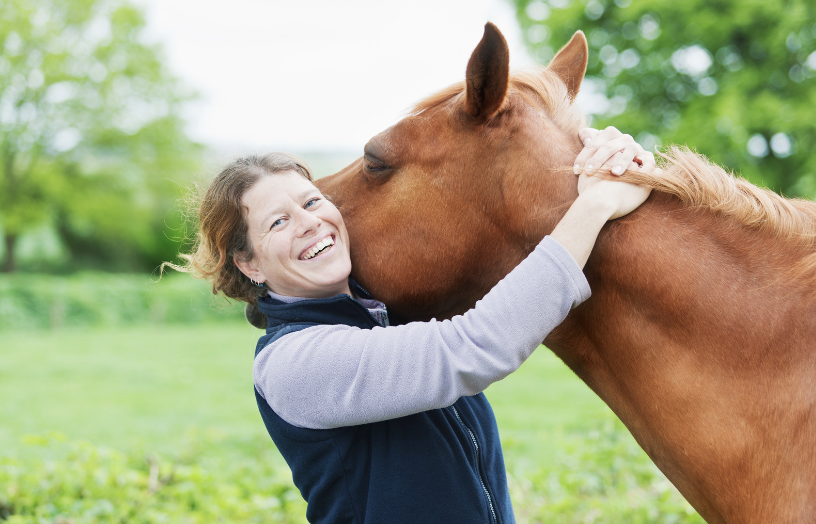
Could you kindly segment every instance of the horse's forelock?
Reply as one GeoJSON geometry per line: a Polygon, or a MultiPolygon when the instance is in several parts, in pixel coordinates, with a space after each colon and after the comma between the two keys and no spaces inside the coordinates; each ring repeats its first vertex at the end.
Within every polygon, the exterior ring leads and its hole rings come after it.
{"type": "Polygon", "coordinates": [[[522,70],[513,73],[510,84],[512,88],[528,101],[531,105],[543,107],[551,120],[563,131],[577,135],[578,131],[585,126],[585,117],[572,101],[567,87],[560,78],[548,69],[522,70]],[[531,93],[533,98],[528,98],[531,93]]]}
{"type": "Polygon", "coordinates": [[[464,92],[465,86],[465,82],[461,81],[437,92],[416,103],[414,107],[409,110],[409,115],[416,115],[440,106],[455,97],[464,92]]]}

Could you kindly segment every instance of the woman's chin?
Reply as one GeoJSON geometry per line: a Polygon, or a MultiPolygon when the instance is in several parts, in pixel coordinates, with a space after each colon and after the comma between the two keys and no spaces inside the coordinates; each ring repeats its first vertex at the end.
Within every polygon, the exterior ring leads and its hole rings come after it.
{"type": "Polygon", "coordinates": [[[349,293],[349,285],[350,265],[346,268],[338,268],[332,271],[321,272],[313,281],[313,287],[310,291],[314,294],[323,297],[328,297],[343,293],[349,293]]]}

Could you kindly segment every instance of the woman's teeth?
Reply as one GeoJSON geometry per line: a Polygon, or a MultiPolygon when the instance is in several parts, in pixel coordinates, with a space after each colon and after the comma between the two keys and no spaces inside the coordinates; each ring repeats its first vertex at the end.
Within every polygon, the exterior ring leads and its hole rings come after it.
{"type": "Polygon", "coordinates": [[[334,242],[332,237],[328,236],[316,244],[304,255],[303,259],[306,260],[313,258],[319,253],[329,246],[333,246],[334,242]]]}

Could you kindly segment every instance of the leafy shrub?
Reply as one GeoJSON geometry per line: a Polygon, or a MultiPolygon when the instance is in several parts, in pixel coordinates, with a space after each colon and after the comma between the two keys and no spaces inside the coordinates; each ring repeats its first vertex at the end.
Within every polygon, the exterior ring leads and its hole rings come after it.
{"type": "Polygon", "coordinates": [[[116,274],[96,272],[84,272],[69,276],[20,273],[0,276],[0,329],[24,329],[28,330],[69,326],[113,326],[146,323],[199,323],[207,321],[222,321],[245,322],[242,303],[231,303],[220,297],[213,297],[208,284],[183,274],[169,274],[159,281],[147,275],[135,274],[116,274]]]}
{"type": "Polygon", "coordinates": [[[52,523],[56,524],[161,523],[300,523],[305,521],[305,503],[292,483],[289,469],[271,445],[244,448],[238,457],[223,453],[217,440],[194,438],[183,456],[161,457],[136,449],[124,452],[80,442],[65,443],[52,436],[29,440],[28,445],[40,448],[39,458],[22,459],[9,457],[0,457],[0,518],[11,524],[52,523]]]}
{"type": "MultiPolygon", "coordinates": [[[[237,444],[195,434],[189,437],[182,456],[162,457],[137,449],[124,452],[80,442],[67,443],[53,436],[29,438],[26,446],[35,453],[22,453],[23,458],[0,457],[0,517],[9,524],[208,523],[298,523],[305,522],[305,503],[292,483],[288,467],[266,438],[237,444]]],[[[564,438],[558,458],[554,466],[525,469],[523,463],[508,462],[511,493],[518,523],[639,523],[705,524],[639,448],[620,423],[609,419],[598,429],[585,436],[574,435],[564,438]]]]}
{"type": "Polygon", "coordinates": [[[586,437],[572,437],[563,439],[555,467],[531,471],[509,471],[508,476],[516,515],[518,522],[541,523],[565,523],[644,524],[658,522],[662,524],[705,524],[703,520],[683,498],[640,448],[620,421],[610,416],[599,428],[588,432],[586,437]]]}

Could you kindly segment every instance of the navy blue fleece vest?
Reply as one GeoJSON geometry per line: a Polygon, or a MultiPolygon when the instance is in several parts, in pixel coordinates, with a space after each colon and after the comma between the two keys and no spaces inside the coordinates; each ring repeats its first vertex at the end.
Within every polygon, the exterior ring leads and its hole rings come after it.
{"type": "MultiPolygon", "coordinates": [[[[312,523],[441,524],[514,523],[496,420],[484,394],[461,398],[451,406],[390,420],[356,426],[322,430],[294,427],[279,417],[256,391],[257,404],[269,434],[292,470],[293,480],[308,504],[307,519],[312,523]]],[[[348,295],[339,295],[331,298],[310,300],[288,304],[266,297],[259,301],[259,308],[268,318],[267,334],[259,339],[255,354],[285,334],[319,324],[342,324],[368,329],[379,325],[363,305],[348,295]]],[[[363,289],[352,282],[352,287],[359,296],[370,297],[363,289]]]]}

